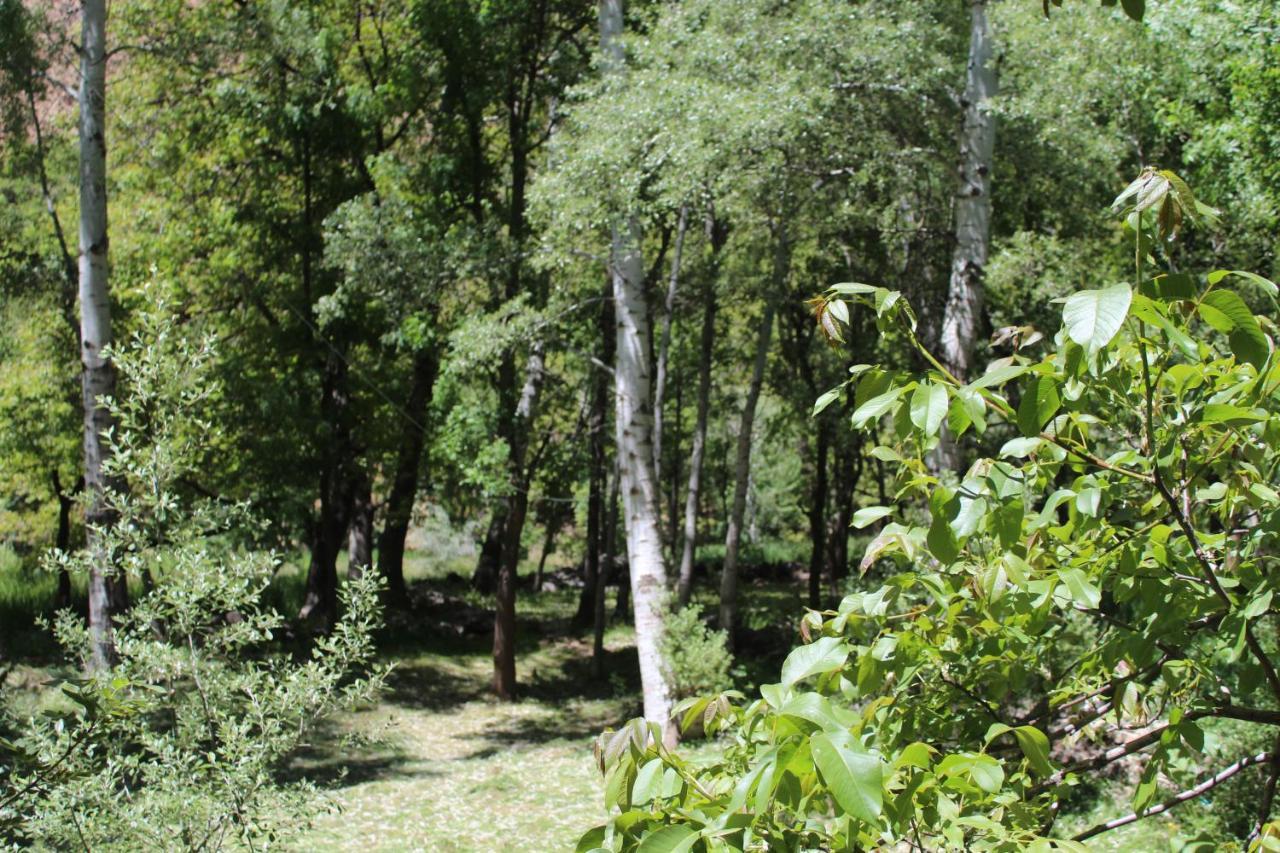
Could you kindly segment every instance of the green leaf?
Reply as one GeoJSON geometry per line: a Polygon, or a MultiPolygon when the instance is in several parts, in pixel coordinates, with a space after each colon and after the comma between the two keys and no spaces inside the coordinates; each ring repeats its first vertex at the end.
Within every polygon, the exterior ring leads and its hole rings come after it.
{"type": "Polygon", "coordinates": [[[1201,317],[1218,332],[1229,333],[1229,343],[1238,360],[1251,364],[1260,370],[1269,352],[1268,342],[1255,316],[1238,294],[1228,290],[1213,290],[1204,296],[1198,308],[1201,317]]]}
{"type": "Polygon", "coordinates": [[[849,656],[850,648],[844,641],[836,637],[822,637],[810,644],[797,647],[788,656],[782,666],[781,682],[784,687],[790,687],[806,677],[830,671],[842,666],[849,656]]]}
{"type": "Polygon", "coordinates": [[[1005,442],[998,451],[998,456],[1005,458],[1022,458],[1030,455],[1040,446],[1043,440],[1037,437],[1018,437],[1005,442]]]}
{"type": "Polygon", "coordinates": [[[1031,382],[1022,397],[1017,412],[1017,423],[1024,436],[1036,436],[1057,412],[1061,404],[1056,382],[1048,377],[1038,377],[1031,382]]]}
{"type": "Polygon", "coordinates": [[[631,801],[633,805],[642,805],[654,799],[660,789],[661,775],[665,766],[661,758],[653,758],[644,764],[637,773],[632,786],[631,801]]]}
{"type": "Polygon", "coordinates": [[[813,406],[812,416],[817,416],[839,398],[844,386],[841,386],[836,388],[829,390],[819,397],[813,406]]]}
{"type": "Polygon", "coordinates": [[[856,529],[862,529],[879,520],[890,515],[893,511],[893,507],[877,506],[861,508],[854,513],[850,526],[856,529]]]}
{"type": "Polygon", "coordinates": [[[1052,774],[1053,770],[1049,760],[1050,743],[1046,735],[1034,726],[1024,725],[1012,730],[1023,752],[1034,771],[1041,776],[1048,776],[1052,774]]]}
{"type": "Polygon", "coordinates": [[[1064,306],[1063,316],[1069,338],[1090,352],[1095,352],[1110,342],[1120,328],[1127,314],[1132,298],[1132,293],[1128,285],[1118,284],[1107,288],[1077,292],[1068,297],[1064,306]]]}
{"type": "Polygon", "coordinates": [[[1080,569],[1068,568],[1057,571],[1058,576],[1066,586],[1074,601],[1079,605],[1089,609],[1096,609],[1101,601],[1101,592],[1080,569]]]}
{"type": "Polygon", "coordinates": [[[1132,19],[1140,22],[1143,20],[1145,12],[1145,0],[1121,0],[1121,5],[1125,13],[1132,19]]]}
{"type": "Polygon", "coordinates": [[[1205,423],[1222,423],[1228,426],[1238,427],[1260,422],[1266,420],[1265,409],[1247,409],[1227,404],[1210,403],[1205,406],[1201,414],[1200,420],[1205,423]]]}
{"type": "Polygon", "coordinates": [[[607,825],[600,825],[590,829],[580,837],[575,848],[575,853],[587,853],[602,848],[605,842],[607,825]]]}
{"type": "Polygon", "coordinates": [[[637,853],[684,853],[692,848],[699,838],[698,831],[690,825],[681,823],[666,826],[653,833],[645,836],[637,849],[637,853]]]}
{"type": "Polygon", "coordinates": [[[1014,364],[1010,365],[1004,365],[988,371],[983,376],[966,386],[971,389],[978,389],[1000,385],[1025,373],[1030,369],[1029,365],[1014,364]]]}
{"type": "Polygon", "coordinates": [[[910,406],[911,422],[927,436],[933,436],[937,434],[947,413],[948,397],[946,388],[939,384],[921,383],[912,395],[910,406]]]}
{"type": "Polygon", "coordinates": [[[867,401],[857,408],[850,419],[854,429],[858,429],[874,419],[879,417],[887,412],[893,407],[905,390],[905,386],[898,386],[867,401]]]}
{"type": "Polygon", "coordinates": [[[847,733],[842,737],[824,732],[813,736],[811,746],[814,761],[833,798],[842,810],[866,823],[873,824],[877,822],[883,803],[883,779],[881,762],[877,756],[853,749],[856,743],[847,733]]]}

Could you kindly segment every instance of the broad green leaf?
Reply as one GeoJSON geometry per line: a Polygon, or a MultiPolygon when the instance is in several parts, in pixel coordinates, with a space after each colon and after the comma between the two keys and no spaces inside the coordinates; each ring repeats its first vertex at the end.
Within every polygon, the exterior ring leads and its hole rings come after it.
{"type": "Polygon", "coordinates": [[[789,654],[782,666],[781,682],[784,687],[789,687],[809,676],[830,671],[842,666],[849,656],[850,648],[844,641],[836,637],[821,637],[812,643],[798,647],[789,654]]]}
{"type": "Polygon", "coordinates": [[[693,827],[687,824],[680,823],[666,826],[653,833],[645,836],[637,849],[637,853],[684,853],[692,848],[698,839],[698,831],[693,827]]]}
{"type": "Polygon", "coordinates": [[[1064,306],[1063,316],[1069,338],[1090,352],[1095,352],[1110,342],[1121,327],[1129,309],[1132,293],[1128,285],[1120,284],[1097,290],[1079,291],[1068,297],[1064,306]]]}
{"type": "Polygon", "coordinates": [[[645,763],[639,770],[632,785],[631,801],[633,805],[643,805],[652,800],[659,792],[664,763],[660,758],[654,758],[645,763]]]}
{"type": "Polygon", "coordinates": [[[1046,735],[1034,726],[1025,725],[1015,728],[1013,732],[1022,750],[1034,771],[1041,776],[1048,776],[1052,774],[1053,770],[1049,760],[1050,744],[1046,735]]]}
{"type": "Polygon", "coordinates": [[[607,825],[600,825],[590,829],[580,837],[575,848],[575,853],[587,853],[602,848],[606,837],[607,825]]]}
{"type": "Polygon", "coordinates": [[[1005,442],[998,451],[998,456],[1004,458],[1022,458],[1030,455],[1040,446],[1043,440],[1037,437],[1018,437],[1005,442]]]}
{"type": "Polygon", "coordinates": [[[889,411],[897,402],[905,390],[905,386],[898,386],[869,400],[857,408],[850,419],[854,429],[858,429],[889,411]]]}
{"type": "Polygon", "coordinates": [[[1214,286],[1230,275],[1239,277],[1260,287],[1264,292],[1273,297],[1280,295],[1280,289],[1276,284],[1265,278],[1252,272],[1235,270],[1215,270],[1207,276],[1209,283],[1214,286]]]}
{"type": "Polygon", "coordinates": [[[1037,377],[1030,382],[1024,393],[1016,414],[1018,427],[1024,435],[1029,437],[1038,435],[1043,427],[1053,418],[1061,404],[1056,382],[1050,377],[1037,377]]]}
{"type": "Polygon", "coordinates": [[[987,372],[981,377],[968,385],[968,389],[979,389],[1001,385],[1025,373],[1030,369],[1029,365],[1013,364],[998,367],[987,372]]]}
{"type": "Polygon", "coordinates": [[[921,383],[912,395],[910,406],[910,415],[913,424],[927,436],[933,436],[937,434],[947,413],[948,397],[946,388],[939,384],[921,383]]]}
{"type": "Polygon", "coordinates": [[[819,397],[813,406],[812,416],[818,415],[839,398],[844,386],[840,386],[829,390],[819,397]]]}
{"type": "Polygon", "coordinates": [[[866,823],[873,824],[877,822],[883,803],[883,770],[878,756],[853,749],[855,743],[851,737],[838,737],[824,732],[815,735],[810,739],[814,761],[833,798],[842,810],[866,823]]]}
{"type": "Polygon", "coordinates": [[[1073,599],[1078,605],[1090,609],[1096,609],[1101,601],[1101,592],[1080,569],[1068,568],[1058,570],[1058,576],[1066,586],[1073,599]]]}
{"type": "Polygon", "coordinates": [[[1229,341],[1232,351],[1240,361],[1249,363],[1260,369],[1266,360],[1269,350],[1268,342],[1259,325],[1256,317],[1240,297],[1232,291],[1219,289],[1211,291],[1203,297],[1198,309],[1202,319],[1218,331],[1229,334],[1229,341]]]}
{"type": "Polygon", "coordinates": [[[893,511],[892,507],[879,506],[863,507],[856,511],[853,516],[850,526],[856,529],[862,529],[879,520],[890,515],[893,511]]]}
{"type": "Polygon", "coordinates": [[[1266,420],[1266,414],[1264,409],[1247,409],[1233,405],[1212,403],[1206,405],[1202,411],[1200,420],[1205,423],[1221,423],[1231,426],[1245,426],[1266,420]]]}

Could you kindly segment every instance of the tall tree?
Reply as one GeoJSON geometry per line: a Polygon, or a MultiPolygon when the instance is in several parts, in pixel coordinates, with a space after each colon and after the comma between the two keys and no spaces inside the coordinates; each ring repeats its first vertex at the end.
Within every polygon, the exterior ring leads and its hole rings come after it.
{"type": "Polygon", "coordinates": [[[111,557],[106,552],[102,528],[112,524],[114,516],[109,504],[103,464],[110,451],[106,441],[113,421],[102,400],[115,394],[115,371],[103,351],[112,341],[109,281],[105,125],[107,0],[84,0],[81,9],[80,84],[78,96],[80,163],[79,268],[80,327],[84,428],[84,459],[87,496],[86,522],[90,563],[89,586],[89,621],[91,640],[91,667],[101,670],[112,666],[115,656],[111,614],[127,604],[127,579],[111,573],[111,557]]]}
{"type": "MultiPolygon", "coordinates": [[[[667,605],[667,585],[652,437],[654,419],[650,370],[651,335],[641,252],[641,237],[637,219],[624,215],[613,223],[610,263],[617,330],[617,348],[615,366],[615,431],[625,523],[645,719],[662,726],[668,737],[675,737],[675,726],[670,724],[672,701],[664,673],[660,648],[667,605]]],[[[617,77],[625,74],[623,49],[620,39],[623,29],[622,0],[600,0],[599,17],[603,73],[617,77]]]]}
{"type": "Polygon", "coordinates": [[[997,93],[998,77],[992,35],[987,15],[987,0],[970,0],[970,39],[963,100],[963,124],[960,139],[958,168],[959,182],[954,203],[954,226],[955,246],[940,339],[943,361],[956,376],[964,378],[970,371],[983,320],[983,277],[989,254],[991,229],[991,177],[996,126],[992,100],[997,93]]]}
{"type": "Polygon", "coordinates": [[[720,627],[727,632],[732,645],[737,619],[738,562],[751,472],[751,455],[756,412],[762,388],[776,310],[775,294],[783,291],[790,268],[790,248],[785,224],[778,222],[772,226],[774,247],[772,272],[758,328],[751,376],[741,415],[736,447],[733,496],[726,532],[724,561],[721,578],[719,612],[720,627]]]}

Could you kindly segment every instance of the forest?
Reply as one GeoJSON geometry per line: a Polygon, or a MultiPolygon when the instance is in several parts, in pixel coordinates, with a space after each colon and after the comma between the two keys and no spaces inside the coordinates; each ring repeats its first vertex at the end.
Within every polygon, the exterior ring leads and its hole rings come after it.
{"type": "Polygon", "coordinates": [[[0,847],[7,850],[718,851],[1280,851],[1280,14],[1271,0],[0,0],[0,847]]]}

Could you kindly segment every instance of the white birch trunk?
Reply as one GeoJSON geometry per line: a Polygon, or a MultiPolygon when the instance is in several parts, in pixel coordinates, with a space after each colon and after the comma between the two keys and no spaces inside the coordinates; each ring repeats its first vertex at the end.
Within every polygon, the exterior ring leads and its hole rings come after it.
{"type": "Polygon", "coordinates": [[[106,0],[84,0],[82,7],[82,34],[79,100],[79,141],[80,147],[79,282],[80,326],[84,425],[83,450],[88,501],[86,513],[88,547],[92,558],[88,589],[92,669],[109,669],[115,657],[111,619],[112,597],[109,556],[98,528],[111,524],[112,515],[104,496],[103,462],[109,450],[103,443],[113,420],[100,401],[114,393],[115,377],[113,368],[103,356],[103,349],[112,342],[108,282],[108,237],[105,138],[106,0]]]}
{"type": "MultiPolygon", "coordinates": [[[[649,354],[651,339],[645,296],[639,225],[633,219],[615,224],[612,235],[611,268],[617,330],[615,365],[616,442],[632,589],[636,639],[641,678],[645,719],[662,727],[668,743],[674,736],[675,727],[669,724],[672,704],[661,661],[660,644],[665,621],[667,589],[652,442],[653,416],[649,354]]],[[[605,74],[620,74],[623,70],[622,47],[618,40],[623,24],[621,0],[600,0],[599,21],[605,74]]]]}
{"type": "Polygon", "coordinates": [[[987,18],[987,0],[971,0],[971,37],[963,100],[964,114],[958,163],[959,185],[954,205],[955,247],[940,340],[944,364],[959,377],[965,379],[970,369],[981,324],[983,305],[983,275],[989,252],[991,209],[991,175],[996,126],[991,101],[997,90],[997,70],[993,60],[993,41],[987,18]]]}

